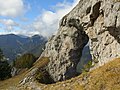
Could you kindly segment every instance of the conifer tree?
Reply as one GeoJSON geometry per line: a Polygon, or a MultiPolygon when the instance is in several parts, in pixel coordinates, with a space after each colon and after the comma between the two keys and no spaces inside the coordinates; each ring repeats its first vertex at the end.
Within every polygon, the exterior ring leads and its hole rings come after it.
{"type": "Polygon", "coordinates": [[[3,80],[11,77],[11,67],[6,59],[3,54],[2,50],[0,48],[0,80],[3,80]]]}

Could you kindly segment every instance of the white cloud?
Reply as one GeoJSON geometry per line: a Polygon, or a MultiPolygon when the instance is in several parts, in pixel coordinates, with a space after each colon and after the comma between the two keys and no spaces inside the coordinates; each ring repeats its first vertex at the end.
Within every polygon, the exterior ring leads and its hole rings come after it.
{"type": "MultiPolygon", "coordinates": [[[[65,15],[77,4],[79,0],[74,0],[74,2],[73,3],[67,2],[66,1],[68,0],[66,0],[62,3],[59,3],[53,7],[54,10],[53,11],[47,10],[45,10],[37,17],[36,18],[31,24],[27,25],[21,25],[10,19],[5,19],[1,20],[0,18],[0,23],[4,25],[4,26],[7,31],[5,32],[0,32],[0,34],[4,34],[9,33],[7,34],[11,33],[18,34],[31,36],[35,34],[40,34],[44,36],[48,37],[57,32],[60,19],[65,15]],[[14,29],[17,25],[17,29],[18,30],[14,29]]],[[[4,16],[8,16],[15,17],[22,13],[23,13],[23,7],[24,9],[23,1],[21,0],[7,0],[6,2],[2,0],[0,0],[0,7],[1,7],[5,10],[3,10],[0,8],[0,15],[4,16]],[[13,10],[14,12],[11,11],[13,10]],[[19,2],[19,6],[18,4],[19,2]]],[[[24,22],[24,19],[23,20],[24,22]]]]}
{"type": "Polygon", "coordinates": [[[57,32],[55,31],[57,31],[60,19],[69,12],[70,12],[70,10],[80,1],[78,0],[74,0],[74,2],[73,3],[69,3],[65,1],[63,3],[59,3],[55,6],[52,8],[55,8],[55,12],[50,11],[46,10],[43,11],[42,15],[41,15],[38,17],[36,19],[31,25],[31,28],[33,28],[33,30],[37,31],[42,35],[48,37],[55,33],[57,32]]]}
{"type": "Polygon", "coordinates": [[[9,30],[9,31],[13,30],[15,26],[19,26],[19,24],[18,24],[11,19],[0,19],[0,23],[4,26],[1,26],[5,29],[3,30],[9,30]]]}
{"type": "Polygon", "coordinates": [[[1,23],[8,26],[14,26],[19,25],[11,19],[0,19],[0,23],[1,23]]]}
{"type": "Polygon", "coordinates": [[[23,1],[24,0],[0,0],[0,16],[3,16],[14,17],[18,16],[24,13],[24,6],[25,8],[23,1]]]}

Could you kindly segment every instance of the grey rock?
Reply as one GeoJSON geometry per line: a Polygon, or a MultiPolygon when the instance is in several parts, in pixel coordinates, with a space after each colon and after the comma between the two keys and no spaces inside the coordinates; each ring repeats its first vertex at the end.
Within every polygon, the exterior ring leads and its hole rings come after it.
{"type": "Polygon", "coordinates": [[[114,2],[114,0],[80,0],[80,1],[77,5],[71,12],[64,16],[60,22],[60,26],[56,35],[50,39],[46,45],[44,52],[42,54],[39,59],[42,57],[49,57],[50,61],[48,65],[46,66],[49,73],[54,80],[55,81],[60,81],[68,79],[77,75],[76,68],[77,65],[81,57],[81,54],[84,46],[90,41],[90,51],[92,56],[93,62],[97,59],[98,61],[99,62],[95,64],[95,67],[101,66],[112,59],[120,56],[120,2],[114,2]]]}
{"type": "MultiPolygon", "coordinates": [[[[95,64],[95,68],[100,66],[103,65],[109,61],[114,58],[120,57],[120,2],[116,2],[113,0],[80,0],[80,1],[76,6],[71,12],[64,16],[60,22],[59,27],[57,34],[51,37],[48,41],[42,54],[39,58],[38,60],[39,60],[43,57],[49,57],[50,61],[46,67],[45,65],[46,70],[55,82],[60,81],[62,81],[73,77],[77,75],[76,67],[80,60],[84,46],[89,42],[90,52],[92,56],[93,63],[95,64]],[[97,63],[95,62],[98,61],[97,63]]],[[[27,79],[23,80],[23,83],[29,80],[30,82],[30,78],[34,75],[35,71],[28,75],[27,79]]]]}
{"type": "Polygon", "coordinates": [[[78,23],[80,23],[79,19],[72,18],[67,20],[67,22],[64,22],[66,18],[63,18],[61,22],[61,26],[59,30],[59,31],[56,36],[55,36],[51,39],[50,39],[46,45],[46,47],[41,57],[49,57],[50,61],[47,67],[47,70],[54,80],[55,81],[61,81],[67,79],[68,79],[77,75],[76,68],[81,56],[83,47],[86,45],[89,39],[85,32],[83,31],[83,27],[78,23]]]}
{"type": "Polygon", "coordinates": [[[19,82],[19,85],[25,85],[27,83],[36,81],[35,80],[35,78],[34,77],[38,69],[39,68],[35,68],[33,69],[28,73],[27,74],[24,79],[19,82]]]}

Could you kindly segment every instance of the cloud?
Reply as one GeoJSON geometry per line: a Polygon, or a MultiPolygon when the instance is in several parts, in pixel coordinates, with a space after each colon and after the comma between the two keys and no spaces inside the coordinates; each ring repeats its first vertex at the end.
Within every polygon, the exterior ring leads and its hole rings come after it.
{"type": "Polygon", "coordinates": [[[0,19],[0,24],[4,25],[2,26],[4,29],[4,30],[10,31],[15,29],[13,28],[20,25],[11,19],[0,19]]]}
{"type": "Polygon", "coordinates": [[[21,17],[20,20],[20,21],[24,22],[28,22],[29,20],[29,19],[25,17],[21,17]]]}
{"type": "Polygon", "coordinates": [[[18,24],[11,19],[0,19],[0,23],[1,23],[8,26],[17,26],[18,24]]]}
{"type": "MultiPolygon", "coordinates": [[[[0,23],[4,25],[4,30],[5,28],[6,32],[0,32],[0,34],[2,34],[11,33],[24,35],[31,36],[35,34],[39,34],[45,36],[45,37],[49,37],[54,34],[58,31],[59,22],[62,17],[72,10],[73,7],[77,4],[79,0],[75,0],[72,2],[67,2],[67,0],[64,1],[64,2],[56,4],[57,5],[53,6],[52,7],[53,10],[43,10],[41,14],[37,16],[35,20],[30,24],[27,25],[27,24],[24,25],[16,23],[16,22],[11,19],[0,19],[0,23]],[[17,30],[16,28],[17,26],[17,30]]],[[[24,12],[23,10],[24,6],[23,1],[21,0],[7,0],[7,2],[6,2],[2,0],[0,0],[0,7],[1,7],[5,10],[3,10],[0,8],[0,15],[4,16],[8,16],[15,17],[24,12]],[[14,12],[11,11],[13,10],[14,12]],[[18,4],[19,2],[19,6],[18,4]]],[[[26,21],[27,23],[27,19],[23,18],[24,23],[26,21]]],[[[3,29],[3,26],[2,27],[3,29]]]]}
{"type": "Polygon", "coordinates": [[[31,28],[36,31],[40,33],[42,35],[48,37],[57,32],[60,19],[69,12],[70,12],[70,10],[80,1],[78,0],[74,0],[74,2],[72,3],[64,1],[63,3],[59,3],[55,6],[52,8],[56,8],[54,10],[54,12],[46,10],[43,11],[41,15],[37,17],[35,21],[31,24],[31,28]]]}
{"type": "Polygon", "coordinates": [[[0,16],[13,17],[15,17],[23,14],[25,12],[24,8],[25,10],[25,4],[24,6],[23,0],[0,0],[0,16]]]}

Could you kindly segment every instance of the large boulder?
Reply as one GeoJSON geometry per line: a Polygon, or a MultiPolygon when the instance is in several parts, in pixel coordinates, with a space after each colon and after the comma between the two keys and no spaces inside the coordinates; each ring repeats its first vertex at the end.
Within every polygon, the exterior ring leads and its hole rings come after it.
{"type": "Polygon", "coordinates": [[[54,80],[55,81],[61,81],[67,79],[68,79],[77,75],[76,68],[82,54],[82,50],[87,43],[89,39],[85,32],[83,27],[80,24],[80,20],[75,18],[66,19],[68,18],[66,17],[64,17],[61,21],[59,30],[57,34],[50,39],[46,45],[46,47],[44,51],[41,56],[42,57],[49,57],[50,61],[46,68],[47,70],[54,80]],[[65,18],[67,21],[68,22],[65,22],[65,18]]]}

